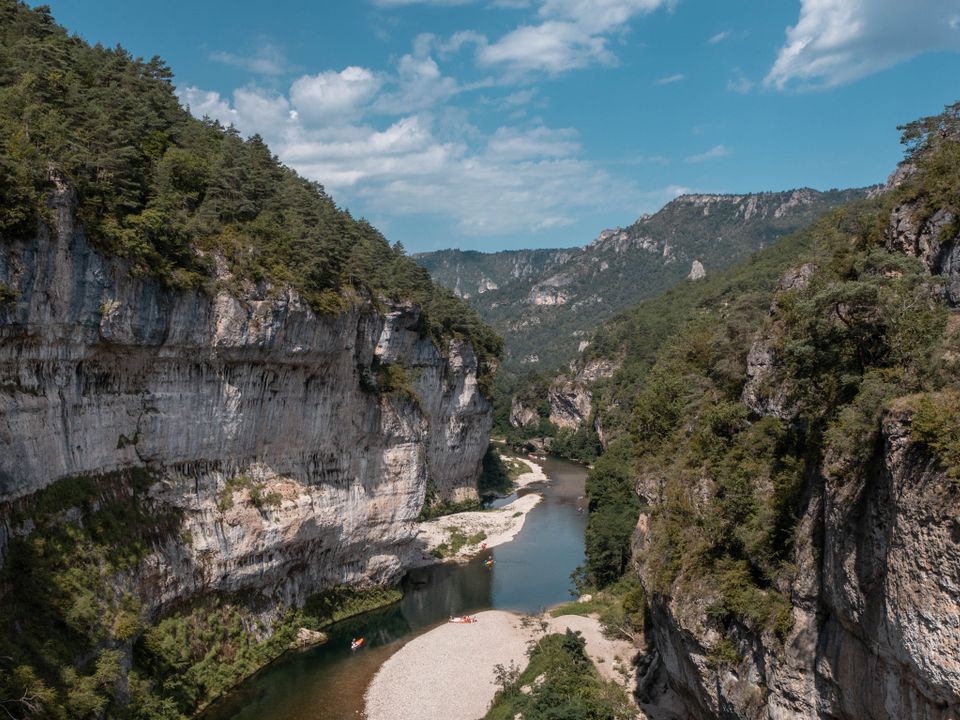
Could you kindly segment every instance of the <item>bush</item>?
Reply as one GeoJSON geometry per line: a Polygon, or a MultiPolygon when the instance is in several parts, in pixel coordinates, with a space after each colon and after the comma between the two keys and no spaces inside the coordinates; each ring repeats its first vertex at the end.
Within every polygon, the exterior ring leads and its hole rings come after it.
{"type": "Polygon", "coordinates": [[[603,681],[585,653],[585,642],[581,635],[568,629],[565,634],[552,634],[543,637],[532,647],[528,667],[520,674],[500,666],[495,676],[500,688],[484,720],[512,720],[519,714],[526,720],[624,720],[635,717],[635,711],[623,690],[615,684],[603,681]]]}
{"type": "Polygon", "coordinates": [[[948,475],[954,483],[960,485],[960,392],[951,389],[938,393],[923,394],[912,401],[914,410],[911,422],[912,437],[917,441],[925,444],[937,453],[948,475]]]}

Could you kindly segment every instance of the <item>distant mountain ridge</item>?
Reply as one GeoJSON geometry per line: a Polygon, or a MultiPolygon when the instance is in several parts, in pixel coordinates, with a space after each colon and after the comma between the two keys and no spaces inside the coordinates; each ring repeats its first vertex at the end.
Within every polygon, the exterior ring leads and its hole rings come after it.
{"type": "Polygon", "coordinates": [[[565,364],[585,348],[597,323],[686,279],[695,280],[730,265],[802,227],[826,211],[868,195],[873,188],[820,191],[802,188],[787,191],[740,194],[694,194],[679,196],[653,215],[644,215],[628,227],[603,230],[594,241],[582,248],[506,251],[487,253],[450,250],[414,255],[416,261],[429,271],[434,280],[468,300],[504,337],[507,350],[506,365],[515,369],[524,366],[547,369],[565,364]]]}
{"type": "Polygon", "coordinates": [[[562,264],[572,257],[580,248],[561,249],[533,249],[511,250],[489,253],[451,249],[432,252],[413,254],[414,259],[429,272],[434,280],[458,296],[466,299],[499,289],[515,281],[538,276],[552,268],[562,264]]]}

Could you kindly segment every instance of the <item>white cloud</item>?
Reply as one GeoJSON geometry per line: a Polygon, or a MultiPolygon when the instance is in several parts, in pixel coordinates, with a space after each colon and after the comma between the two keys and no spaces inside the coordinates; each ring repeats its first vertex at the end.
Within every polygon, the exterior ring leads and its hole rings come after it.
{"type": "Polygon", "coordinates": [[[730,33],[727,31],[721,31],[709,38],[708,43],[711,44],[717,44],[727,39],[730,33]]]}
{"type": "Polygon", "coordinates": [[[625,24],[636,15],[650,13],[665,5],[670,6],[674,5],[674,0],[543,0],[538,14],[543,18],[558,18],[571,21],[592,33],[605,32],[625,24]]]}
{"type": "Polygon", "coordinates": [[[950,23],[960,9],[960,0],[801,0],[800,16],[796,25],[787,29],[787,39],[765,81],[765,85],[782,89],[794,83],[807,87],[829,87],[847,83],[892,66],[926,51],[947,50],[960,51],[960,29],[950,23]]]}
{"type": "Polygon", "coordinates": [[[753,87],[755,83],[745,76],[739,67],[734,69],[732,78],[728,80],[726,87],[729,91],[741,94],[748,94],[753,87]]]}
{"type": "Polygon", "coordinates": [[[720,144],[704,152],[686,157],[684,162],[691,163],[700,163],[719,158],[727,157],[732,154],[724,145],[720,144]]]}
{"type": "Polygon", "coordinates": [[[212,52],[209,56],[212,61],[242,68],[256,74],[269,75],[282,75],[290,70],[282,50],[268,43],[260,46],[252,56],[241,56],[223,51],[212,52]]]}
{"type": "Polygon", "coordinates": [[[401,58],[398,65],[397,91],[382,95],[376,102],[375,108],[383,112],[394,114],[406,113],[429,108],[441,103],[459,92],[457,82],[452,78],[443,76],[435,60],[430,57],[415,57],[408,54],[401,58]]]}
{"type": "Polygon", "coordinates": [[[373,72],[365,68],[350,66],[340,72],[328,71],[311,76],[305,75],[293,82],[290,93],[290,99],[301,117],[311,120],[324,120],[334,117],[350,117],[359,114],[378,92],[382,82],[373,72]]]}
{"type": "Polygon", "coordinates": [[[657,85],[663,85],[672,84],[681,81],[685,79],[685,75],[681,74],[674,74],[669,76],[668,76],[657,79],[654,84],[657,85]]]}
{"type": "Polygon", "coordinates": [[[607,41],[605,37],[591,35],[573,22],[547,21],[539,25],[518,27],[495,43],[481,46],[478,55],[479,62],[484,66],[505,65],[516,72],[541,71],[553,74],[584,67],[596,63],[611,64],[615,58],[606,48],[607,41]]]}
{"type": "Polygon", "coordinates": [[[472,39],[478,43],[478,61],[485,66],[503,66],[516,75],[539,71],[553,75],[595,64],[614,64],[617,58],[608,48],[610,34],[625,31],[630,20],[639,15],[647,14],[662,7],[672,7],[676,0],[542,0],[538,12],[540,23],[520,25],[493,43],[474,35],[472,39]]]}

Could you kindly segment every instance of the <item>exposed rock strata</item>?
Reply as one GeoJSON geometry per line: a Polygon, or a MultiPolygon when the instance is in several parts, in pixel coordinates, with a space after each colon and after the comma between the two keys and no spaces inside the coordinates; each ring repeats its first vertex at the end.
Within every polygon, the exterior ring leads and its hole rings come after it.
{"type": "Polygon", "coordinates": [[[941,209],[928,218],[923,218],[917,208],[905,203],[896,207],[891,216],[887,236],[887,248],[893,252],[900,252],[919,258],[931,274],[943,277],[945,282],[944,291],[949,303],[954,306],[960,305],[960,219],[952,212],[941,209]]]}
{"type": "MultiPolygon", "coordinates": [[[[75,219],[70,192],[61,186],[53,201],[55,232],[41,230],[35,239],[0,246],[0,280],[21,293],[16,302],[0,308],[0,502],[22,498],[61,478],[142,466],[158,473],[150,495],[182,516],[181,530],[141,564],[139,584],[154,607],[204,591],[259,591],[284,604],[298,604],[306,595],[334,584],[396,579],[415,550],[416,520],[428,491],[454,501],[476,496],[475,482],[492,422],[490,405],[478,391],[476,358],[470,346],[455,340],[441,351],[419,331],[420,314],[416,306],[396,305],[383,312],[362,305],[336,316],[317,316],[291,288],[248,287],[240,298],[226,292],[173,292],[148,279],[132,277],[122,262],[104,259],[91,248],[75,219]],[[389,393],[377,389],[378,368],[395,363],[408,369],[409,387],[389,393]]],[[[31,531],[28,524],[3,528],[0,537],[31,531]]]]}

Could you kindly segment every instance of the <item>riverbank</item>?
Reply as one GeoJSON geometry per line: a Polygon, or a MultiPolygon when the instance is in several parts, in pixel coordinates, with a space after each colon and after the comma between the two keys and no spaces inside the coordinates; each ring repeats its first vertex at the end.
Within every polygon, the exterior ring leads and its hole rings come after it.
{"type": "Polygon", "coordinates": [[[411,641],[388,659],[376,674],[366,694],[366,720],[475,720],[485,715],[496,693],[495,670],[497,665],[525,667],[527,660],[526,651],[528,643],[546,633],[563,633],[567,628],[581,632],[586,642],[586,651],[604,679],[614,681],[632,695],[632,658],[637,650],[627,641],[605,639],[597,618],[578,616],[544,617],[545,632],[538,619],[503,611],[492,610],[476,614],[477,623],[463,625],[446,623],[411,641]]]}
{"type": "MultiPolygon", "coordinates": [[[[542,494],[530,493],[518,498],[502,508],[491,510],[461,512],[421,522],[418,529],[417,541],[421,544],[422,555],[414,566],[423,566],[442,561],[462,562],[484,551],[511,541],[522,531],[527,514],[542,500],[542,494]]],[[[549,481],[541,466],[522,458],[513,458],[527,465],[531,469],[514,480],[516,491],[534,483],[545,483],[549,481]]]]}

